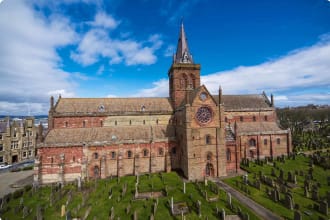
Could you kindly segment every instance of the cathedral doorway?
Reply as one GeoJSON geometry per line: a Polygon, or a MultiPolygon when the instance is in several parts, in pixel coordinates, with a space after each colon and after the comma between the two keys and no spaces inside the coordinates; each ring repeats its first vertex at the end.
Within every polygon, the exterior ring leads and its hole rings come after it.
{"type": "Polygon", "coordinates": [[[206,165],[206,176],[209,176],[214,177],[214,168],[213,164],[208,162],[206,165]]]}

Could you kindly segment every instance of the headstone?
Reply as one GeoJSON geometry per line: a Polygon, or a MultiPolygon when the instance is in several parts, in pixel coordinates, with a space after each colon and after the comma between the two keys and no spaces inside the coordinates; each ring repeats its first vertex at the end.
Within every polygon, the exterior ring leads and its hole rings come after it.
{"type": "Polygon", "coordinates": [[[312,200],[317,201],[319,200],[318,189],[313,187],[312,192],[312,200]]]}
{"type": "Polygon", "coordinates": [[[225,220],[226,218],[226,214],[224,208],[222,208],[222,220],[225,220]]]}
{"type": "Polygon", "coordinates": [[[134,220],[138,220],[138,217],[136,209],[134,212],[133,219],[134,220]]]}
{"type": "Polygon", "coordinates": [[[305,186],[304,189],[304,196],[307,198],[309,198],[309,192],[307,186],[305,186]]]}
{"type": "Polygon", "coordinates": [[[208,185],[208,181],[207,178],[204,177],[204,183],[206,187],[208,185]]]}
{"type": "Polygon", "coordinates": [[[275,169],[273,168],[271,168],[271,175],[275,177],[276,177],[275,169]]]}
{"type": "Polygon", "coordinates": [[[66,220],[71,220],[73,218],[71,216],[71,212],[69,211],[67,211],[66,216],[66,220]]]}
{"type": "Polygon", "coordinates": [[[183,192],[185,195],[186,191],[186,184],[187,183],[183,182],[183,192]]]}
{"type": "Polygon", "coordinates": [[[24,218],[28,216],[29,212],[29,210],[27,206],[24,206],[23,209],[23,214],[22,218],[24,218]]]}
{"type": "Polygon", "coordinates": [[[173,207],[174,209],[173,205],[174,207],[173,201],[173,197],[171,197],[171,213],[173,213],[173,207]]]}
{"type": "Polygon", "coordinates": [[[288,175],[287,181],[289,182],[293,182],[293,177],[291,171],[290,172],[289,170],[288,175]]]}
{"type": "Polygon", "coordinates": [[[81,179],[80,175],[77,179],[77,184],[78,190],[81,190],[81,179]]]}
{"type": "Polygon", "coordinates": [[[227,192],[227,200],[229,207],[232,207],[232,203],[231,194],[230,192],[227,192]]]}
{"type": "Polygon", "coordinates": [[[278,202],[279,200],[279,193],[277,189],[273,189],[271,192],[271,197],[274,202],[278,202]]]}
{"type": "Polygon", "coordinates": [[[135,198],[139,197],[138,196],[138,184],[136,182],[135,187],[135,198]]]}
{"type": "Polygon", "coordinates": [[[36,212],[36,219],[39,220],[43,220],[43,217],[41,207],[40,205],[37,205],[36,212]]]}
{"type": "Polygon", "coordinates": [[[328,205],[327,201],[321,201],[320,204],[320,212],[325,215],[327,216],[328,214],[328,205]]]}
{"type": "Polygon", "coordinates": [[[290,193],[287,193],[285,197],[285,204],[288,209],[293,210],[294,206],[294,204],[292,196],[290,193]]]}
{"type": "Polygon", "coordinates": [[[282,181],[284,178],[284,173],[282,169],[280,169],[280,173],[279,177],[282,181]]]}
{"type": "Polygon", "coordinates": [[[295,210],[294,213],[294,220],[302,220],[302,216],[299,210],[295,210]]]}
{"type": "Polygon", "coordinates": [[[200,218],[201,216],[201,203],[198,199],[197,203],[198,215],[200,218]]]}
{"type": "Polygon", "coordinates": [[[61,208],[61,217],[65,216],[66,211],[65,210],[65,205],[62,205],[61,208]]]}

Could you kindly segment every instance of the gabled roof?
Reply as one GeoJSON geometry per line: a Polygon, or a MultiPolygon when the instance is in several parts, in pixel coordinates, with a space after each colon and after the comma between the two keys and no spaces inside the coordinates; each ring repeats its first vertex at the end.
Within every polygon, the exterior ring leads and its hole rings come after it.
{"type": "Polygon", "coordinates": [[[83,128],[77,128],[55,129],[50,130],[41,146],[45,146],[49,147],[54,146],[81,146],[84,144],[97,146],[100,145],[110,144],[127,143],[150,143],[151,140],[168,139],[175,138],[174,129],[170,126],[160,125],[155,126],[137,126],[105,127],[83,128]]]}
{"type": "Polygon", "coordinates": [[[109,114],[132,113],[144,113],[142,112],[151,113],[159,113],[164,112],[171,113],[173,110],[169,98],[60,98],[55,107],[55,113],[74,113],[89,114],[98,113],[109,114]]]}
{"type": "Polygon", "coordinates": [[[266,134],[273,134],[277,133],[280,134],[284,133],[288,133],[288,130],[284,130],[280,128],[276,122],[241,122],[243,123],[238,122],[237,125],[237,131],[238,135],[246,135],[261,134],[259,133],[266,134]]]}
{"type": "Polygon", "coordinates": [[[213,96],[212,96],[204,85],[202,85],[194,89],[186,91],[189,93],[188,96],[187,95],[183,104],[188,104],[192,105],[196,97],[198,97],[201,92],[203,91],[207,93],[214,102],[215,103],[217,104],[217,102],[215,101],[213,96]]]}
{"type": "MultiPolygon", "coordinates": [[[[272,108],[268,99],[265,95],[261,94],[253,94],[251,95],[222,95],[222,101],[224,105],[225,109],[225,111],[245,110],[262,109],[270,109],[272,108]]],[[[217,95],[213,95],[215,101],[219,104],[219,96],[217,95]]]]}

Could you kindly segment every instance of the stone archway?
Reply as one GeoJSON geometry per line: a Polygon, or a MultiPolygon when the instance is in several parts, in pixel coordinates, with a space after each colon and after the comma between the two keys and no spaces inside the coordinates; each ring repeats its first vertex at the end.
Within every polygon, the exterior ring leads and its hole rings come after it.
{"type": "Polygon", "coordinates": [[[100,176],[100,171],[99,166],[94,166],[93,170],[94,178],[99,178],[100,176]]]}
{"type": "Polygon", "coordinates": [[[208,162],[206,165],[205,172],[206,176],[214,177],[214,167],[212,163],[208,162]]]}

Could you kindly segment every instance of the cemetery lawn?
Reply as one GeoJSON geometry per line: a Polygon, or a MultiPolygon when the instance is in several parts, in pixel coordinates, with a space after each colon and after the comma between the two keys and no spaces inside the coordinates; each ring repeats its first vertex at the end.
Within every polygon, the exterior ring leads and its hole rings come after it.
{"type": "Polygon", "coordinates": [[[154,219],[182,219],[181,215],[173,216],[171,213],[170,202],[172,197],[175,204],[181,202],[186,203],[190,211],[185,215],[186,219],[219,219],[216,210],[219,209],[219,215],[221,215],[221,209],[225,210],[226,215],[233,214],[237,214],[238,210],[241,210],[242,215],[249,215],[249,219],[260,219],[251,211],[241,204],[232,197],[232,209],[228,204],[226,193],[214,183],[208,180],[207,187],[203,181],[198,183],[192,182],[186,182],[186,194],[183,193],[183,180],[174,172],[169,173],[148,174],[139,176],[138,192],[140,194],[144,192],[162,192],[163,196],[158,198],[158,203],[156,211],[154,207],[157,202],[156,198],[140,199],[138,200],[134,199],[135,192],[136,176],[131,176],[121,177],[120,179],[114,178],[94,180],[82,183],[82,188],[78,190],[77,183],[66,184],[63,188],[56,185],[44,186],[34,190],[30,187],[8,195],[4,197],[5,202],[0,210],[0,217],[3,219],[36,219],[37,214],[45,219],[50,220],[66,219],[65,213],[70,212],[72,218],[91,219],[108,219],[112,215],[113,219],[134,219],[134,212],[138,219],[149,219],[154,212],[154,219]],[[201,218],[198,215],[198,209],[196,205],[198,200],[201,202],[201,218]],[[217,201],[212,202],[206,200],[205,191],[207,194],[208,198],[217,198],[217,201]],[[65,210],[61,210],[63,205],[66,205],[65,210]]]}
{"type": "MultiPolygon", "coordinates": [[[[228,178],[224,180],[227,184],[244,194],[271,211],[286,219],[294,219],[294,211],[298,208],[303,220],[304,219],[330,219],[330,214],[326,215],[320,212],[320,202],[323,200],[330,202],[330,172],[327,170],[317,165],[310,163],[311,158],[303,155],[299,155],[291,158],[285,158],[283,162],[276,160],[273,162],[262,161],[250,162],[248,166],[241,165],[241,168],[248,172],[248,180],[247,184],[243,182],[243,176],[237,176],[232,178],[228,178]],[[312,172],[313,178],[310,182],[310,186],[307,197],[305,194],[305,180],[308,179],[309,171],[312,166],[313,171],[312,172]],[[287,200],[287,192],[291,193],[293,200],[293,210],[290,209],[287,200]],[[279,193],[279,201],[274,203],[274,198],[271,191],[277,188],[279,193]],[[298,184],[288,181],[288,174],[289,172],[296,177],[297,183],[298,184]],[[264,180],[265,176],[272,179],[275,187],[265,181],[264,180]],[[314,185],[318,191],[317,195],[318,199],[312,197],[314,185]],[[256,182],[260,181],[260,191],[257,187],[256,182]],[[283,172],[283,179],[280,178],[281,169],[283,172]],[[300,207],[294,207],[296,203],[300,207]]],[[[329,153],[323,153],[323,156],[329,157],[329,153]]]]}

